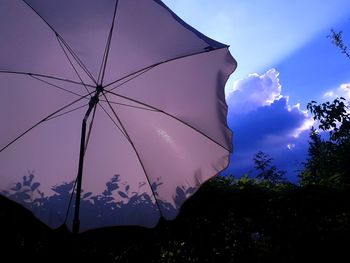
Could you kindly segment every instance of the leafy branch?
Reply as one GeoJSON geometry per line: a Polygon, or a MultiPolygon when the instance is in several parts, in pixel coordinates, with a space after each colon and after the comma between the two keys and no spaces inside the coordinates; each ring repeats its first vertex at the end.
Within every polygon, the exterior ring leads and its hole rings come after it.
{"type": "Polygon", "coordinates": [[[331,34],[326,37],[330,38],[332,43],[337,46],[346,57],[350,59],[350,53],[348,50],[346,45],[343,40],[343,32],[341,31],[336,32],[334,29],[331,29],[331,34]]]}

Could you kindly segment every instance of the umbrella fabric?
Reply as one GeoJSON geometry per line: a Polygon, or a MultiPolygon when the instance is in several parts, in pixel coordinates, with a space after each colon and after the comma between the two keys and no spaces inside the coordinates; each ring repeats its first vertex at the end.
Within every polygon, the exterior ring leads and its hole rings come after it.
{"type": "Polygon", "coordinates": [[[154,227],[161,216],[167,219],[175,219],[183,202],[197,190],[201,184],[226,167],[231,149],[231,133],[226,124],[227,107],[224,94],[224,84],[237,65],[226,46],[205,36],[184,22],[159,0],[76,0],[72,1],[52,0],[0,0],[0,121],[0,188],[1,194],[21,204],[32,211],[34,215],[52,228],[56,228],[65,223],[71,230],[74,211],[75,193],[74,189],[78,168],[82,120],[98,87],[104,90],[98,94],[99,101],[89,117],[86,136],[80,212],[80,232],[100,227],[118,225],[140,225],[148,227],[154,227]]]}

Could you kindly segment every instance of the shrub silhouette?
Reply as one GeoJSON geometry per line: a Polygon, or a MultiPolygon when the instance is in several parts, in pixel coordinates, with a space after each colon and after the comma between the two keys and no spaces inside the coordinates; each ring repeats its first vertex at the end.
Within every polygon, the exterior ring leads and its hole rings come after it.
{"type": "MultiPolygon", "coordinates": [[[[167,201],[159,200],[157,190],[163,184],[159,179],[151,185],[157,199],[157,204],[154,198],[142,189],[146,182],[140,182],[138,186],[138,191],[131,191],[130,185],[126,182],[121,182],[120,175],[114,175],[109,181],[105,183],[106,187],[100,195],[82,191],[81,198],[81,206],[82,230],[115,225],[142,225],[148,227],[152,227],[158,222],[159,216],[159,208],[161,213],[169,219],[173,218],[179,213],[179,208],[186,199],[196,191],[196,188],[191,187],[177,186],[173,204],[167,201]],[[117,200],[115,194],[119,196],[117,200]]],[[[17,182],[14,187],[7,191],[2,192],[6,197],[19,203],[34,213],[35,216],[51,227],[56,228],[66,223],[71,230],[72,227],[73,213],[74,209],[72,200],[75,200],[74,182],[65,182],[59,185],[56,185],[51,188],[54,194],[50,195],[45,195],[40,189],[40,182],[36,182],[34,174],[32,173],[27,176],[23,176],[22,182],[17,182]]]]}

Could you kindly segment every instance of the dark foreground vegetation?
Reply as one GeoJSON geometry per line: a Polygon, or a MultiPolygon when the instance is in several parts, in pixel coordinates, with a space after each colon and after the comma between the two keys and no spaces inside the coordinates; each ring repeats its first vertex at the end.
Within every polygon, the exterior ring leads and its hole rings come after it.
{"type": "Polygon", "coordinates": [[[38,221],[28,212],[19,206],[1,197],[1,254],[16,262],[20,260],[39,262],[64,262],[72,260],[98,262],[300,262],[306,260],[313,262],[326,260],[330,262],[348,262],[350,245],[350,188],[329,188],[322,186],[296,186],[287,183],[268,187],[263,183],[245,177],[238,179],[217,177],[216,179],[206,184],[184,205],[178,218],[173,221],[163,221],[154,229],[135,227],[115,227],[90,231],[75,237],[63,228],[52,231],[38,221]]]}

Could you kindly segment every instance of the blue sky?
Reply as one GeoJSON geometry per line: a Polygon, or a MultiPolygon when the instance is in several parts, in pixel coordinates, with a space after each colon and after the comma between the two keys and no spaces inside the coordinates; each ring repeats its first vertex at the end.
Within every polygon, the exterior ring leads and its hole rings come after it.
{"type": "Polygon", "coordinates": [[[312,100],[321,101],[333,99],[337,95],[345,96],[350,100],[350,62],[327,38],[331,29],[342,30],[345,42],[350,44],[350,1],[346,0],[248,0],[163,0],[167,5],[185,21],[206,35],[229,45],[232,54],[238,62],[238,68],[230,78],[225,88],[227,102],[229,106],[228,123],[234,134],[234,152],[231,157],[231,162],[225,174],[231,173],[238,176],[250,171],[253,166],[252,157],[257,151],[262,150],[271,155],[280,169],[287,170],[290,181],[295,181],[297,172],[306,156],[307,150],[308,131],[312,124],[309,114],[305,111],[307,103],[312,100]]]}

